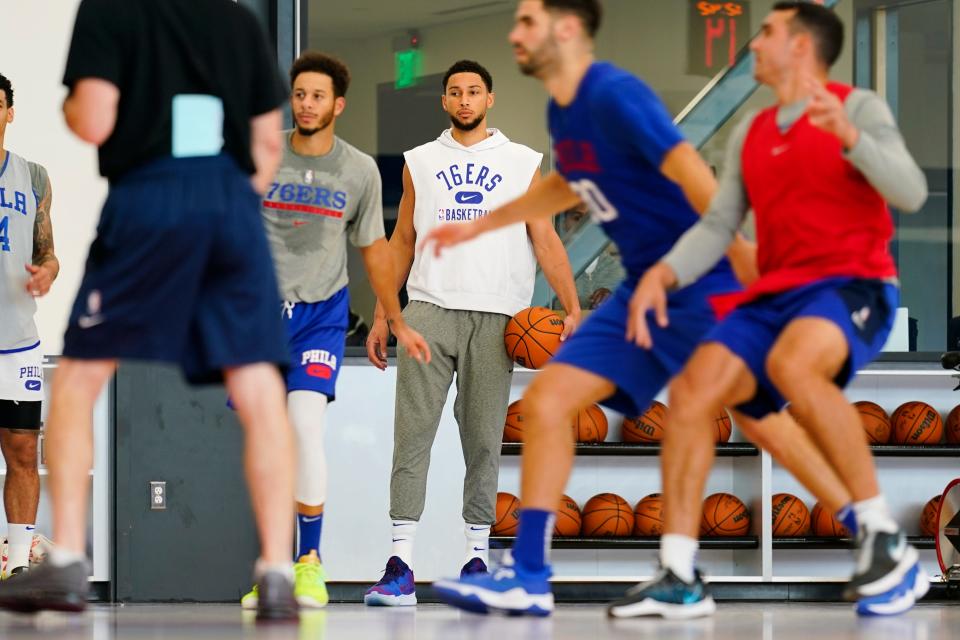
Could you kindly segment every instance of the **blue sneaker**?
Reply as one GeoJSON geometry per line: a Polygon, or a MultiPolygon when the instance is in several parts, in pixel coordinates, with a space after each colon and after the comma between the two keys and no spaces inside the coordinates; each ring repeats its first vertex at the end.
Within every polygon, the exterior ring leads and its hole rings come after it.
{"type": "Polygon", "coordinates": [[[364,604],[371,606],[412,606],[417,604],[414,575],[410,567],[397,556],[391,556],[388,560],[383,576],[380,581],[366,591],[364,597],[364,604]]]}
{"type": "Polygon", "coordinates": [[[449,605],[472,612],[484,614],[498,612],[514,615],[548,616],[554,610],[554,600],[549,581],[551,574],[549,567],[536,574],[528,573],[513,565],[512,559],[508,556],[504,565],[497,569],[491,574],[475,574],[463,577],[458,580],[441,580],[434,582],[433,587],[439,598],[449,605]]]}
{"type": "Polygon", "coordinates": [[[484,575],[488,574],[488,567],[481,558],[475,557],[467,562],[462,568],[460,574],[460,578],[462,579],[469,576],[476,575],[484,575]]]}
{"type": "Polygon", "coordinates": [[[639,584],[628,590],[624,597],[610,604],[607,609],[608,616],[615,618],[624,618],[644,616],[660,616],[667,619],[680,620],[712,615],[717,607],[699,571],[695,571],[693,583],[686,583],[670,569],[661,568],[657,574],[648,582],[639,584]]]}
{"type": "Polygon", "coordinates": [[[907,611],[929,591],[929,580],[918,561],[909,570],[900,584],[887,592],[879,595],[863,598],[856,603],[855,610],[858,615],[865,616],[893,616],[907,611]]]}

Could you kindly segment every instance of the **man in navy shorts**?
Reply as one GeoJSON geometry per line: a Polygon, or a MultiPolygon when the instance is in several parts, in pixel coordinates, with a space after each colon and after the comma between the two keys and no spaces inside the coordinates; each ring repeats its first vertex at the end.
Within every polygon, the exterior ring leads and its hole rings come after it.
{"type": "Polygon", "coordinates": [[[79,611],[85,608],[89,574],[85,554],[88,472],[92,464],[92,406],[121,358],[179,363],[191,384],[225,381],[246,435],[245,467],[262,546],[255,573],[260,588],[259,619],[285,619],[297,616],[288,546],[292,537],[295,463],[292,432],[286,416],[284,383],[279,370],[288,360],[279,294],[258,206],[280,160],[281,105],[285,95],[262,29],[249,11],[228,0],[83,0],[78,11],[64,79],[70,93],[63,106],[67,124],[78,137],[99,147],[100,171],[111,185],[65,336],[63,356],[57,371],[47,429],[48,463],[56,544],[45,564],[18,580],[0,585],[0,607],[21,611],[54,610],[79,611]]]}

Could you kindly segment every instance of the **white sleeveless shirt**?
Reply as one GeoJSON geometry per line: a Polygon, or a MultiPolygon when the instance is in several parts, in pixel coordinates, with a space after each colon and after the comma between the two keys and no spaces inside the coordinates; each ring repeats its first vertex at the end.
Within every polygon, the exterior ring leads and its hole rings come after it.
{"type": "MultiPolygon", "coordinates": [[[[497,129],[489,129],[489,138],[469,147],[459,144],[448,129],[436,140],[408,151],[404,155],[415,189],[414,227],[418,238],[422,238],[434,227],[448,222],[469,223],[526,193],[543,156],[524,145],[513,143],[497,129]]],[[[513,315],[530,304],[535,282],[536,262],[525,224],[519,223],[483,235],[471,241],[444,251],[439,259],[434,256],[432,248],[416,252],[407,284],[409,298],[449,309],[468,310],[513,315]]]]}
{"type": "Polygon", "coordinates": [[[36,307],[35,299],[25,290],[29,277],[24,265],[32,263],[36,211],[40,196],[36,182],[44,169],[8,151],[5,158],[0,157],[0,352],[22,349],[36,344],[39,340],[34,318],[36,307]]]}

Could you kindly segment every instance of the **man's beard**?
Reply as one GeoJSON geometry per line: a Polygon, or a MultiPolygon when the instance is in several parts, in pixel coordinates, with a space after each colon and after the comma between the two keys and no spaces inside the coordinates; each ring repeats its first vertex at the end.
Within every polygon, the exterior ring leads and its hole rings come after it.
{"type": "Polygon", "coordinates": [[[537,51],[528,52],[528,60],[524,63],[518,63],[519,69],[523,75],[539,78],[543,76],[546,69],[550,67],[557,58],[557,47],[555,42],[547,40],[537,51]]]}
{"type": "Polygon", "coordinates": [[[481,123],[484,119],[486,114],[484,113],[472,120],[467,122],[463,122],[453,115],[449,116],[453,125],[457,130],[467,132],[475,130],[481,123]]]}
{"type": "Polygon", "coordinates": [[[334,116],[332,110],[325,116],[321,119],[316,127],[310,129],[302,127],[298,124],[296,125],[297,132],[300,136],[309,137],[327,128],[333,122],[334,116]]]}

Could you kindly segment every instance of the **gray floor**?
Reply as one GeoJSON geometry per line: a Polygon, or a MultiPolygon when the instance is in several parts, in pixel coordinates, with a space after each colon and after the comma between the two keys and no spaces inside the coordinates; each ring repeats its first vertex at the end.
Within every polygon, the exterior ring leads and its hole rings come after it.
{"type": "Polygon", "coordinates": [[[83,615],[44,614],[32,617],[0,614],[0,638],[13,640],[40,638],[63,640],[85,640],[193,638],[212,640],[240,638],[279,640],[323,639],[404,640],[416,638],[444,640],[537,640],[544,639],[597,640],[627,638],[669,638],[673,640],[716,640],[779,639],[826,640],[856,638],[875,640],[926,640],[960,638],[960,603],[923,605],[903,617],[882,619],[857,619],[848,605],[800,604],[722,604],[713,618],[689,622],[668,622],[660,620],[608,621],[599,606],[563,606],[549,619],[517,619],[468,615],[435,604],[412,609],[372,609],[357,605],[333,605],[326,610],[303,614],[299,625],[257,626],[234,605],[158,605],[96,606],[83,615]]]}

